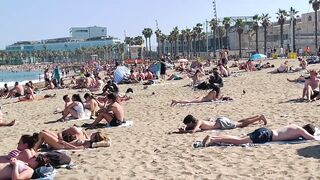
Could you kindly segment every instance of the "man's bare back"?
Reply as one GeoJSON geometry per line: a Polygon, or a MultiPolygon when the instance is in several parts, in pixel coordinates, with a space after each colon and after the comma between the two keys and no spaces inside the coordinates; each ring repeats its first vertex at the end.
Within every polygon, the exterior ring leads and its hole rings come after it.
{"type": "Polygon", "coordinates": [[[305,130],[301,127],[294,124],[292,124],[281,128],[277,130],[273,130],[272,142],[273,141],[285,141],[299,139],[297,138],[302,137],[307,140],[315,140],[314,136],[311,135],[305,130]]]}
{"type": "Polygon", "coordinates": [[[115,102],[114,103],[109,106],[109,107],[114,114],[114,115],[117,119],[118,120],[123,121],[124,119],[124,111],[122,107],[119,103],[115,102]]]}

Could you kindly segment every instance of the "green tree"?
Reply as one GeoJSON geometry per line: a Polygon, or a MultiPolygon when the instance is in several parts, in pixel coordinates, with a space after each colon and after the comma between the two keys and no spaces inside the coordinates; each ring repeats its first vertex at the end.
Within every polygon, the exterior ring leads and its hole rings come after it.
{"type": "Polygon", "coordinates": [[[253,29],[255,32],[256,40],[255,38],[256,47],[256,51],[258,54],[259,50],[258,38],[259,26],[259,22],[261,19],[261,17],[257,14],[253,16],[253,29]]]}
{"type": "Polygon", "coordinates": [[[280,34],[281,48],[283,48],[283,26],[286,20],[286,17],[288,17],[288,13],[285,10],[279,9],[277,13],[276,13],[277,15],[278,23],[280,26],[280,34]]]}
{"type": "Polygon", "coordinates": [[[320,1],[318,0],[309,0],[309,4],[312,4],[313,9],[315,12],[315,22],[314,20],[315,24],[315,47],[317,50],[318,46],[318,41],[317,43],[318,37],[318,26],[317,28],[318,20],[317,11],[319,10],[320,6],[320,1]]]}
{"type": "Polygon", "coordinates": [[[157,48],[157,52],[159,56],[160,54],[160,38],[161,34],[162,34],[160,29],[157,29],[155,32],[157,44],[158,44],[157,48]]]}
{"type": "Polygon", "coordinates": [[[210,26],[213,39],[214,43],[214,53],[217,47],[216,44],[216,32],[218,25],[218,23],[216,19],[211,19],[209,22],[209,26],[210,26]]]}
{"type": "Polygon", "coordinates": [[[241,19],[237,19],[236,22],[236,30],[238,34],[239,40],[239,56],[241,59],[242,55],[242,36],[244,29],[245,24],[243,20],[241,19]]]}
{"type": "Polygon", "coordinates": [[[225,29],[226,39],[226,48],[229,49],[229,37],[228,36],[230,28],[231,20],[231,18],[230,17],[226,17],[224,18],[222,23],[223,23],[225,29]]]}
{"type": "Polygon", "coordinates": [[[261,23],[264,29],[264,54],[268,53],[267,52],[267,29],[268,27],[271,23],[270,18],[271,20],[271,18],[268,13],[266,14],[262,14],[261,17],[261,22],[263,23],[261,23]]]}

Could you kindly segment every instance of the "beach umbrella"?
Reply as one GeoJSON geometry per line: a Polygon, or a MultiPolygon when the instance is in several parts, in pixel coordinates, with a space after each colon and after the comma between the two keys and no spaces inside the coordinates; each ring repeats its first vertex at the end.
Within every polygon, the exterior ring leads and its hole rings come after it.
{"type": "Polygon", "coordinates": [[[255,54],[251,56],[250,59],[251,60],[256,60],[263,59],[267,58],[267,56],[263,54],[255,54]]]}
{"type": "Polygon", "coordinates": [[[128,77],[130,74],[130,70],[125,66],[118,66],[116,70],[114,72],[114,82],[117,83],[121,82],[122,81],[124,77],[128,77]]]}
{"type": "Polygon", "coordinates": [[[180,63],[182,62],[185,63],[189,61],[186,59],[179,59],[178,62],[180,63]]]}

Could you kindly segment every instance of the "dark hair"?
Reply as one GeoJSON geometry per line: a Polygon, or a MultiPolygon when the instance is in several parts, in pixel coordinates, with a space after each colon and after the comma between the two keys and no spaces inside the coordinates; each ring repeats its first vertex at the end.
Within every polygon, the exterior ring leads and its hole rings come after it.
{"type": "Polygon", "coordinates": [[[91,97],[89,98],[95,99],[90,93],[85,93],[84,97],[85,99],[91,97]]]}
{"type": "Polygon", "coordinates": [[[131,93],[129,92],[133,93],[133,89],[132,88],[128,88],[126,91],[126,93],[131,93]]]}
{"type": "Polygon", "coordinates": [[[44,154],[39,154],[36,158],[37,163],[38,161],[38,167],[46,166],[47,165],[51,163],[51,161],[49,157],[44,154]]]}
{"type": "Polygon", "coordinates": [[[195,123],[196,122],[196,118],[195,118],[191,115],[190,114],[186,116],[183,121],[184,124],[195,123]]]}
{"type": "Polygon", "coordinates": [[[309,134],[314,135],[315,131],[315,126],[311,124],[308,124],[302,127],[302,128],[306,130],[309,134]]]}
{"type": "Polygon", "coordinates": [[[23,144],[27,144],[29,149],[34,147],[34,146],[38,140],[40,138],[38,137],[39,135],[38,133],[34,133],[32,136],[28,135],[22,135],[21,138],[20,138],[23,144]]]}
{"type": "Polygon", "coordinates": [[[109,99],[113,101],[116,101],[117,100],[117,96],[113,93],[109,93],[107,96],[107,99],[109,99]]]}
{"type": "Polygon", "coordinates": [[[74,99],[74,101],[77,101],[82,103],[82,100],[79,94],[73,94],[72,99],[74,99]]]}
{"type": "Polygon", "coordinates": [[[64,101],[67,99],[68,95],[64,95],[63,98],[64,101]]]}

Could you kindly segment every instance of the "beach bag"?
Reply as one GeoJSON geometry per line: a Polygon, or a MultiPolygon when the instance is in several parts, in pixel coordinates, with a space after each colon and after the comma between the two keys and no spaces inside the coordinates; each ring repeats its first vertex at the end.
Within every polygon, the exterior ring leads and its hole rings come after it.
{"type": "Polygon", "coordinates": [[[53,152],[49,152],[44,155],[47,156],[50,160],[50,164],[54,167],[60,167],[58,166],[69,164],[71,162],[71,158],[69,156],[62,152],[54,151],[53,152]]]}

